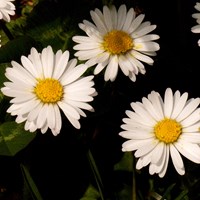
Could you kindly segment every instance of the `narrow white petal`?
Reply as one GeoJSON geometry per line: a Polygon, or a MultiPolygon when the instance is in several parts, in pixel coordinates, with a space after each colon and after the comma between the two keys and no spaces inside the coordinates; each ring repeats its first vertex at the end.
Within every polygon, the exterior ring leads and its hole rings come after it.
{"type": "Polygon", "coordinates": [[[131,23],[132,23],[134,16],[134,9],[132,8],[131,7],[127,13],[126,18],[126,19],[122,28],[122,30],[126,32],[129,31],[131,23]]]}
{"type": "Polygon", "coordinates": [[[118,58],[116,55],[110,58],[110,62],[107,67],[105,72],[104,77],[105,81],[108,81],[110,79],[112,81],[114,81],[116,78],[118,71],[118,58]]]}
{"type": "Polygon", "coordinates": [[[139,27],[145,16],[144,14],[141,14],[137,16],[133,21],[129,29],[129,33],[132,33],[139,27]]]}
{"type": "Polygon", "coordinates": [[[152,91],[151,94],[148,95],[148,98],[151,102],[154,108],[156,108],[156,110],[159,116],[160,116],[160,120],[164,118],[163,107],[163,102],[159,94],[160,93],[158,93],[154,91],[152,91]]]}
{"type": "Polygon", "coordinates": [[[55,121],[56,119],[55,124],[55,130],[53,130],[57,133],[59,133],[61,128],[62,123],[61,114],[58,106],[57,105],[56,103],[53,107],[54,108],[55,116],[55,121]]]}
{"type": "Polygon", "coordinates": [[[52,76],[54,65],[54,55],[53,50],[51,46],[48,46],[48,47],[42,50],[41,57],[43,67],[44,71],[44,74],[45,78],[51,78],[52,76]]]}
{"type": "Polygon", "coordinates": [[[137,38],[147,34],[152,31],[156,28],[156,25],[148,25],[150,26],[146,26],[142,28],[141,27],[143,26],[140,26],[140,30],[135,30],[137,31],[133,32],[132,36],[133,38],[137,38]]]}
{"type": "Polygon", "coordinates": [[[143,106],[144,105],[138,102],[134,103],[135,102],[131,103],[131,106],[134,111],[143,118],[143,123],[151,127],[155,125],[156,122],[146,110],[143,106]]]}
{"type": "Polygon", "coordinates": [[[142,100],[142,102],[144,106],[149,113],[152,117],[153,118],[157,121],[159,121],[161,118],[159,114],[156,109],[156,107],[154,107],[150,100],[145,97],[143,97],[142,100]]]}
{"type": "Polygon", "coordinates": [[[39,115],[37,117],[37,121],[36,122],[37,128],[42,128],[45,123],[46,123],[47,117],[52,117],[47,115],[48,114],[47,110],[48,112],[48,105],[46,104],[44,104],[40,110],[39,115]]]}
{"type": "Polygon", "coordinates": [[[139,139],[144,139],[153,138],[154,136],[155,135],[147,132],[141,133],[139,129],[137,132],[125,131],[120,132],[119,135],[125,138],[130,139],[138,140],[139,139]]]}
{"type": "Polygon", "coordinates": [[[105,24],[107,28],[107,30],[108,32],[112,30],[113,28],[111,14],[110,9],[106,6],[104,6],[103,9],[103,15],[105,24]]]}
{"type": "Polygon", "coordinates": [[[91,17],[97,27],[98,31],[102,33],[103,34],[105,34],[107,31],[106,25],[105,25],[103,20],[99,16],[96,12],[92,11],[91,12],[90,11],[91,17]]]}
{"type": "Polygon", "coordinates": [[[119,30],[122,29],[123,24],[124,25],[126,17],[126,11],[127,13],[126,6],[124,4],[120,6],[118,10],[117,26],[118,31],[119,30]]]}
{"type": "Polygon", "coordinates": [[[167,88],[165,92],[164,99],[164,113],[165,117],[170,118],[171,116],[171,115],[173,108],[174,104],[173,99],[173,94],[171,89],[169,88],[167,88]]]}
{"type": "Polygon", "coordinates": [[[191,101],[184,107],[182,111],[178,116],[176,119],[177,121],[181,121],[187,117],[199,106],[200,102],[200,98],[197,98],[191,101]]]}
{"type": "Polygon", "coordinates": [[[73,107],[66,103],[60,102],[58,102],[58,104],[61,109],[64,113],[64,114],[68,116],[69,115],[74,118],[76,119],[80,119],[80,115],[79,114],[73,107]]]}
{"type": "Polygon", "coordinates": [[[34,76],[34,77],[38,77],[38,74],[36,69],[32,62],[26,57],[24,56],[22,56],[21,59],[22,64],[27,71],[30,71],[28,72],[34,76]]]}
{"type": "Polygon", "coordinates": [[[174,146],[172,143],[170,146],[170,153],[172,160],[173,163],[176,170],[180,175],[184,175],[185,172],[184,167],[183,161],[178,151],[174,146]]]}
{"type": "Polygon", "coordinates": [[[169,146],[167,145],[165,145],[165,154],[163,155],[165,155],[163,159],[163,164],[161,165],[162,167],[159,171],[159,177],[162,177],[160,178],[164,177],[164,176],[166,173],[168,165],[169,157],[169,146]]]}
{"type": "Polygon", "coordinates": [[[159,141],[154,139],[150,139],[150,142],[143,146],[144,147],[138,148],[138,149],[135,153],[134,155],[137,157],[139,157],[143,156],[148,153],[152,151],[157,145],[159,142],[159,141]]]}
{"type": "Polygon", "coordinates": [[[200,108],[199,108],[195,110],[192,114],[187,117],[182,121],[181,120],[181,125],[184,127],[190,126],[200,121],[200,108]]]}
{"type": "Polygon", "coordinates": [[[185,106],[186,103],[188,98],[188,93],[185,92],[181,97],[179,97],[180,93],[179,92],[177,93],[178,95],[176,99],[176,102],[174,106],[173,112],[172,113],[171,118],[174,119],[180,114],[185,106]]]}
{"type": "Polygon", "coordinates": [[[153,140],[151,139],[146,139],[142,140],[129,140],[123,143],[122,146],[122,151],[133,151],[139,148],[142,148],[143,146],[147,146],[151,143],[152,143],[153,140]]]}
{"type": "Polygon", "coordinates": [[[31,48],[31,51],[29,56],[28,57],[31,61],[33,63],[33,67],[37,70],[37,75],[36,77],[44,78],[43,75],[43,69],[41,61],[40,55],[36,49],[35,48],[31,48]]]}
{"type": "Polygon", "coordinates": [[[200,163],[200,148],[198,144],[194,144],[188,143],[186,141],[184,142],[179,140],[178,142],[174,143],[175,146],[180,153],[187,158],[195,163],[200,163]]]}
{"type": "Polygon", "coordinates": [[[55,129],[55,122],[56,124],[55,113],[54,108],[52,104],[49,104],[48,107],[47,113],[48,111],[47,116],[50,116],[48,117],[47,118],[47,126],[51,129],[55,129]]]}
{"type": "Polygon", "coordinates": [[[67,64],[68,64],[69,56],[69,51],[65,51],[60,57],[58,61],[57,59],[56,62],[55,68],[53,74],[53,78],[58,80],[61,76],[66,68],[67,64]]]}
{"type": "Polygon", "coordinates": [[[69,72],[65,74],[64,73],[61,79],[61,83],[64,85],[66,85],[72,83],[72,82],[77,80],[80,76],[82,76],[83,73],[87,70],[88,66],[83,64],[79,64],[81,65],[77,65],[76,68],[75,68],[69,72]]]}
{"type": "Polygon", "coordinates": [[[155,148],[153,149],[152,153],[151,162],[155,164],[159,163],[162,157],[163,157],[163,153],[165,144],[163,142],[159,142],[155,148]]]}

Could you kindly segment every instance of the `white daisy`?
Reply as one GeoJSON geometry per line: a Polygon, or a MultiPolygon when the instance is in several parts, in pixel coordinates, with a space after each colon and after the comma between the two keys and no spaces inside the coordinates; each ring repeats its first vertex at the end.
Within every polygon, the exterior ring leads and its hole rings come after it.
{"type": "Polygon", "coordinates": [[[79,120],[81,116],[86,116],[82,109],[93,111],[93,107],[87,103],[93,101],[93,96],[97,94],[93,87],[94,83],[92,80],[94,76],[89,76],[81,77],[87,69],[87,66],[83,64],[77,65],[77,59],[73,59],[69,60],[69,51],[62,52],[60,49],[54,54],[51,46],[43,49],[41,53],[38,53],[36,49],[32,48],[29,57],[22,56],[21,61],[22,65],[14,61],[11,62],[12,66],[7,68],[5,75],[12,82],[4,82],[4,87],[0,89],[4,95],[14,98],[10,101],[12,104],[7,111],[13,115],[17,115],[16,122],[19,123],[26,121],[25,125],[25,129],[31,132],[35,131],[37,129],[41,129],[41,133],[45,133],[49,127],[54,135],[57,135],[60,131],[62,122],[61,119],[60,108],[67,118],[75,128],[79,129],[80,125],[79,120]]]}
{"type": "Polygon", "coordinates": [[[139,72],[143,74],[146,72],[143,62],[153,66],[154,60],[149,56],[155,56],[160,47],[154,40],[159,39],[159,36],[155,34],[148,34],[156,28],[156,25],[151,25],[150,21],[143,22],[145,15],[141,14],[137,16],[133,8],[127,9],[125,5],[121,5],[117,11],[115,5],[109,8],[106,6],[103,7],[103,12],[96,8],[95,10],[90,12],[94,24],[86,20],[79,24],[79,27],[86,32],[87,36],[75,36],[71,39],[78,44],[74,45],[74,50],[78,50],[75,54],[79,60],[87,60],[86,64],[89,66],[97,65],[94,70],[94,74],[98,74],[105,68],[106,68],[104,76],[105,81],[115,81],[119,67],[125,75],[129,77],[132,81],[136,81],[136,76],[139,72]]]}
{"type": "Polygon", "coordinates": [[[10,22],[10,16],[11,16],[15,15],[15,11],[16,9],[14,4],[12,2],[15,0],[0,0],[0,20],[3,20],[7,22],[10,22]]]}
{"type": "MultiPolygon", "coordinates": [[[[197,25],[193,26],[191,29],[192,32],[195,33],[200,33],[200,3],[197,2],[195,6],[193,7],[199,12],[192,14],[192,16],[195,20],[196,18],[197,25]]],[[[198,46],[200,46],[200,38],[198,41],[198,46]]]]}
{"type": "Polygon", "coordinates": [[[184,156],[195,163],[200,163],[200,133],[199,129],[200,125],[200,108],[196,108],[200,105],[200,98],[194,98],[188,99],[188,93],[183,93],[182,96],[178,90],[173,94],[171,89],[167,87],[164,97],[164,101],[157,92],[153,91],[148,95],[148,98],[142,97],[142,103],[139,102],[131,103],[132,111],[127,110],[125,114],[129,117],[123,119],[124,124],[120,126],[125,131],[120,132],[119,135],[129,140],[123,143],[122,147],[122,151],[136,151],[134,154],[138,159],[136,166],[138,170],[148,165],[149,163],[149,173],[152,174],[157,173],[162,178],[165,174],[167,169],[169,158],[170,156],[177,172],[181,175],[185,174],[184,164],[180,154],[184,156]]]}

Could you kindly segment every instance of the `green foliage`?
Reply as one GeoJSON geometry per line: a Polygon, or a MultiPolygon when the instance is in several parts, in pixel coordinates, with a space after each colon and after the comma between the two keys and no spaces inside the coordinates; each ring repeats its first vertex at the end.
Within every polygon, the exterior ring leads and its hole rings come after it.
{"type": "Polygon", "coordinates": [[[35,133],[31,133],[27,131],[24,130],[24,125],[22,124],[18,124],[14,122],[6,122],[0,125],[0,155],[9,156],[13,156],[17,153],[23,149],[34,139],[36,135],[35,133]]]}
{"type": "Polygon", "coordinates": [[[21,166],[22,173],[24,181],[23,194],[23,199],[28,199],[30,195],[33,200],[43,200],[43,199],[33,179],[31,176],[31,175],[28,169],[25,165],[21,164],[20,166],[21,166]]]}
{"type": "Polygon", "coordinates": [[[100,194],[99,193],[96,189],[97,188],[95,188],[91,185],[89,185],[84,195],[80,200],[98,200],[100,198],[100,194]]]}
{"type": "Polygon", "coordinates": [[[31,47],[33,47],[37,48],[39,45],[34,39],[29,36],[21,36],[8,42],[0,48],[0,63],[7,63],[13,61],[11,60],[19,61],[21,56],[24,55],[28,55],[30,52],[31,47]],[[16,50],[17,48],[17,52],[16,50]]]}
{"type": "Polygon", "coordinates": [[[114,166],[114,170],[121,170],[131,172],[133,171],[133,156],[132,152],[125,152],[123,155],[123,156],[120,161],[121,162],[119,162],[114,166]]]}

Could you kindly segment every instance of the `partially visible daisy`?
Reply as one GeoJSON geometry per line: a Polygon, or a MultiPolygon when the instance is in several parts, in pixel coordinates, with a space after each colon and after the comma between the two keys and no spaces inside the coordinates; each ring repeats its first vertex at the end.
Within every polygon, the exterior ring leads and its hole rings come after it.
{"type": "Polygon", "coordinates": [[[62,52],[60,49],[54,54],[51,46],[43,49],[40,54],[35,48],[32,48],[28,57],[22,56],[21,61],[22,65],[14,61],[11,62],[12,66],[7,68],[5,75],[11,81],[4,83],[5,87],[1,88],[2,94],[14,98],[10,101],[12,104],[7,111],[13,115],[17,115],[16,122],[19,123],[26,121],[25,125],[25,129],[31,132],[35,131],[37,129],[41,129],[41,133],[45,133],[49,127],[54,135],[59,134],[61,128],[62,122],[60,110],[61,109],[67,118],[75,128],[79,129],[80,125],[79,120],[81,116],[86,116],[82,109],[92,111],[93,109],[89,102],[93,101],[93,96],[96,95],[96,91],[93,87],[94,83],[92,79],[95,76],[82,76],[88,67],[83,64],[77,65],[77,59],[73,59],[69,60],[69,51],[62,52]]]}
{"type": "MultiPolygon", "coordinates": [[[[196,18],[197,25],[193,26],[191,29],[192,32],[195,33],[200,33],[200,3],[197,2],[195,6],[193,7],[199,12],[192,14],[192,16],[195,20],[196,18]]],[[[198,45],[200,46],[200,38],[198,41],[198,45]]]]}
{"type": "Polygon", "coordinates": [[[178,90],[173,94],[171,89],[167,88],[165,92],[164,99],[162,99],[159,93],[152,91],[148,96],[148,98],[142,97],[142,103],[139,102],[131,103],[133,111],[127,110],[125,114],[129,117],[123,119],[124,124],[120,126],[125,131],[120,132],[119,135],[129,140],[123,143],[122,147],[122,151],[135,151],[134,155],[138,158],[136,166],[138,170],[148,165],[149,163],[149,173],[152,174],[157,173],[160,177],[164,176],[167,170],[169,158],[170,156],[176,170],[180,175],[184,175],[185,172],[184,165],[181,154],[195,163],[200,163],[200,129],[199,131],[200,123],[200,108],[198,108],[200,102],[200,98],[194,98],[188,99],[188,93],[183,93],[182,96],[178,90]]]}
{"type": "Polygon", "coordinates": [[[16,9],[14,4],[12,2],[15,0],[0,0],[0,20],[3,20],[7,22],[10,22],[10,16],[11,16],[15,15],[15,11],[16,9]]]}
{"type": "Polygon", "coordinates": [[[86,20],[79,24],[79,27],[86,32],[87,36],[73,36],[73,41],[80,44],[75,45],[73,49],[78,50],[75,54],[79,60],[87,60],[86,64],[89,66],[97,65],[94,70],[94,74],[98,74],[105,68],[106,68],[104,76],[105,81],[113,81],[116,79],[119,67],[125,75],[129,77],[132,81],[136,81],[136,76],[139,72],[143,74],[146,72],[143,62],[153,66],[154,60],[149,56],[155,56],[160,47],[158,43],[153,41],[159,39],[159,36],[155,34],[148,34],[156,28],[156,25],[151,25],[150,21],[143,22],[145,15],[141,14],[137,16],[133,8],[127,9],[125,5],[121,5],[117,11],[115,6],[110,7],[104,6],[103,8],[103,12],[96,8],[95,10],[90,12],[94,24],[86,20]]]}

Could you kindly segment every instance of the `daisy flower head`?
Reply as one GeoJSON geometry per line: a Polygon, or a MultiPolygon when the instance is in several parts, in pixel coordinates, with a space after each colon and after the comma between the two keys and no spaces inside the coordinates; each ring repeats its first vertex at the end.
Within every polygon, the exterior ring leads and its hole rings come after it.
{"type": "Polygon", "coordinates": [[[77,43],[73,49],[78,51],[75,54],[79,60],[87,60],[86,65],[91,66],[96,65],[94,72],[95,75],[100,73],[105,68],[104,81],[113,81],[116,79],[119,67],[125,75],[129,77],[132,81],[136,81],[136,75],[140,73],[144,74],[146,71],[143,62],[152,65],[154,61],[150,56],[155,56],[160,47],[158,43],[154,42],[160,37],[155,34],[149,34],[157,27],[148,21],[143,22],[145,15],[141,14],[137,16],[135,10],[131,7],[128,11],[127,8],[124,4],[118,8],[118,11],[114,5],[110,7],[104,5],[102,13],[97,7],[94,11],[90,11],[91,17],[94,23],[84,20],[79,26],[88,36],[76,36],[72,37],[72,40],[77,43]]]}
{"type": "Polygon", "coordinates": [[[0,20],[3,20],[7,22],[10,22],[10,16],[11,16],[15,15],[15,12],[16,8],[14,4],[13,3],[14,0],[0,0],[0,20]]]}
{"type": "Polygon", "coordinates": [[[136,165],[136,169],[140,170],[142,168],[149,165],[149,172],[151,175],[156,173],[163,178],[167,170],[169,160],[170,156],[177,172],[181,175],[185,175],[185,170],[183,161],[181,155],[195,163],[200,163],[200,129],[199,131],[200,123],[200,108],[198,108],[200,102],[200,98],[194,98],[188,99],[188,93],[186,92],[182,94],[178,90],[173,94],[171,89],[167,88],[164,95],[164,99],[163,100],[158,92],[152,91],[147,98],[143,97],[141,102],[130,103],[133,110],[127,110],[125,114],[129,117],[123,119],[124,124],[121,125],[122,130],[119,135],[129,140],[122,143],[122,151],[135,151],[134,156],[138,159],[136,165]]]}
{"type": "MultiPolygon", "coordinates": [[[[192,14],[192,16],[195,20],[196,18],[197,25],[193,26],[191,29],[192,32],[195,33],[200,33],[200,4],[198,1],[194,7],[197,11],[197,13],[192,14]]],[[[198,41],[198,46],[200,46],[200,38],[198,41]]]]}
{"type": "Polygon", "coordinates": [[[41,129],[41,133],[45,133],[49,127],[55,136],[60,133],[62,122],[61,113],[61,109],[66,117],[74,127],[78,129],[80,128],[80,124],[79,120],[81,116],[85,117],[86,115],[83,110],[93,111],[93,109],[89,102],[93,101],[93,97],[97,94],[94,88],[93,75],[87,76],[82,76],[88,67],[84,64],[77,65],[77,59],[73,59],[69,60],[69,51],[62,52],[60,49],[54,54],[51,46],[47,46],[40,54],[35,48],[32,48],[28,57],[24,56],[21,57],[21,64],[14,61],[11,62],[12,66],[7,68],[5,75],[11,82],[4,82],[4,87],[1,88],[2,93],[8,97],[12,97],[11,101],[12,105],[8,108],[7,112],[12,114],[12,116],[17,115],[16,120],[17,124],[25,121],[25,130],[33,132],[37,129],[41,129]]]}

